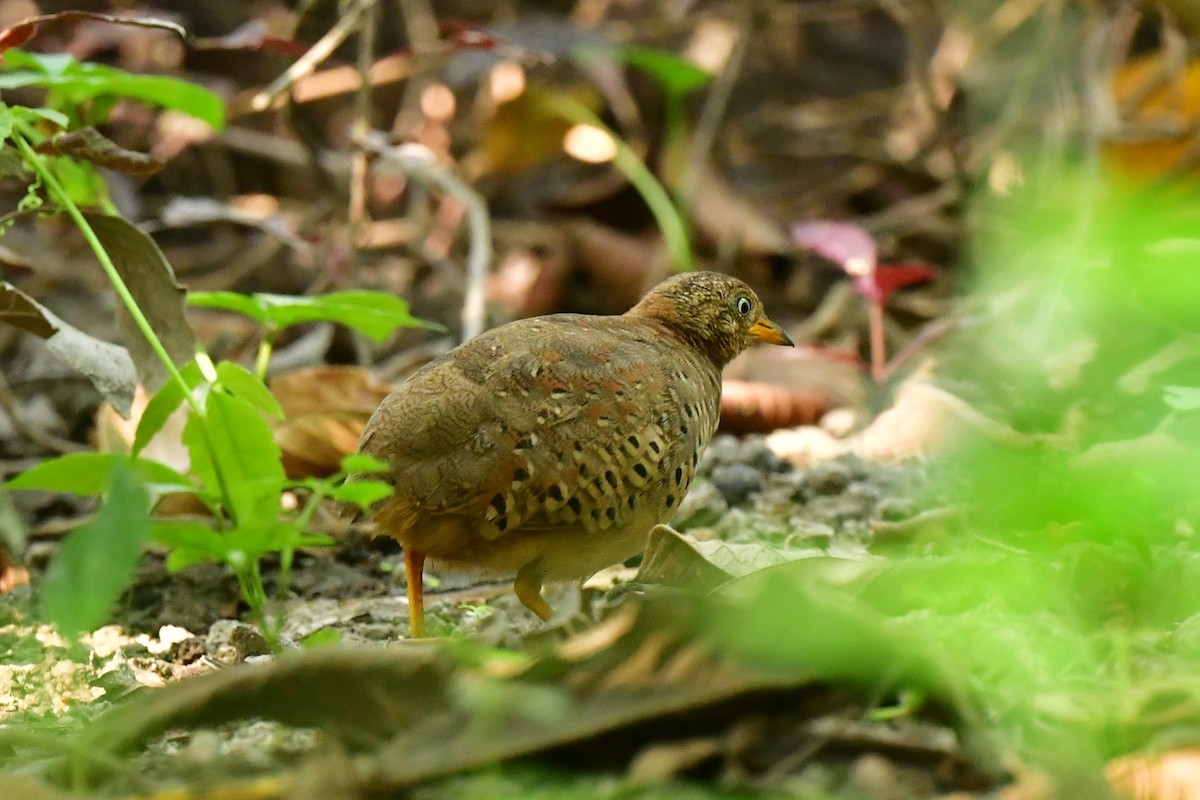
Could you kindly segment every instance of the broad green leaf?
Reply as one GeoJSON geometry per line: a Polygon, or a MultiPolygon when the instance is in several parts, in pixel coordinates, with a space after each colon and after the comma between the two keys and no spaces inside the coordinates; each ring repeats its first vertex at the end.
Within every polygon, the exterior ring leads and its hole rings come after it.
{"type": "Polygon", "coordinates": [[[387,473],[391,468],[388,463],[362,453],[353,453],[343,457],[340,463],[341,472],[348,474],[371,473],[387,473]]]}
{"type": "Polygon", "coordinates": [[[0,142],[2,142],[10,136],[14,127],[16,119],[15,109],[0,101],[0,142]]]}
{"type": "Polygon", "coordinates": [[[43,120],[48,121],[61,128],[67,128],[70,123],[69,118],[64,114],[54,109],[38,107],[34,107],[16,106],[11,109],[14,117],[30,120],[43,120]]]}
{"type": "Polygon", "coordinates": [[[344,638],[344,634],[339,630],[335,628],[321,628],[306,636],[300,639],[298,643],[301,648],[309,649],[334,645],[341,643],[344,638]]]}
{"type": "Polygon", "coordinates": [[[38,490],[92,496],[101,494],[112,481],[114,472],[121,465],[130,464],[136,476],[157,494],[172,492],[196,492],[196,487],[190,479],[165,465],[151,460],[134,458],[115,453],[73,453],[43,462],[8,481],[5,486],[12,490],[38,490]]]}
{"type": "Polygon", "coordinates": [[[335,542],[332,538],[323,534],[310,534],[303,531],[293,522],[272,522],[268,523],[240,526],[230,533],[226,558],[229,563],[235,567],[284,550],[305,547],[329,546],[335,542]]]}
{"type": "Polygon", "coordinates": [[[296,324],[323,321],[339,323],[358,331],[376,341],[382,341],[398,327],[440,327],[411,316],[406,302],[397,296],[381,292],[357,290],[331,293],[313,297],[260,293],[248,296],[230,292],[194,292],[189,297],[189,303],[196,306],[221,309],[244,314],[276,331],[296,324]]]}
{"type": "Polygon", "coordinates": [[[236,362],[222,361],[216,366],[220,384],[233,395],[245,401],[263,413],[281,419],[285,416],[283,410],[276,399],[260,378],[236,362]]]}
{"type": "Polygon", "coordinates": [[[187,301],[189,305],[230,311],[243,314],[263,324],[268,322],[266,305],[258,301],[255,296],[225,291],[197,291],[188,293],[187,301]]]}
{"type": "Polygon", "coordinates": [[[1200,408],[1200,388],[1170,385],[1163,388],[1163,398],[1165,403],[1172,408],[1181,411],[1192,411],[1200,408]]]}
{"type": "Polygon", "coordinates": [[[224,103],[219,95],[197,84],[166,76],[135,75],[106,66],[94,64],[84,64],[88,99],[102,95],[110,95],[139,100],[148,104],[173,109],[205,122],[214,129],[219,130],[224,127],[225,119],[224,103]]]}
{"type": "Polygon", "coordinates": [[[4,63],[12,70],[25,69],[43,75],[61,76],[73,67],[79,63],[72,55],[64,53],[34,53],[17,48],[12,48],[4,51],[4,63]]]}
{"type": "MultiPolygon", "coordinates": [[[[167,420],[184,401],[184,391],[174,380],[165,383],[149,401],[140,419],[132,446],[132,455],[137,456],[155,435],[160,431],[167,420]]],[[[188,386],[194,388],[204,381],[199,367],[194,361],[182,366],[180,372],[188,386]]]]}
{"type": "Polygon", "coordinates": [[[149,515],[150,493],[125,462],[119,462],[112,471],[106,501],[92,521],[66,536],[42,583],[42,606],[44,612],[67,637],[91,630],[103,624],[132,577],[143,545],[149,538],[151,527],[149,515]]]}
{"type": "Polygon", "coordinates": [[[325,321],[340,323],[361,333],[378,342],[382,342],[398,327],[425,326],[429,324],[410,316],[408,304],[402,299],[387,293],[371,291],[342,291],[312,297],[260,294],[255,297],[266,306],[269,320],[274,327],[283,328],[304,322],[325,321]]]}
{"type": "Polygon", "coordinates": [[[214,463],[219,464],[232,513],[240,525],[253,525],[275,520],[280,511],[280,496],[285,480],[279,448],[266,421],[254,407],[242,399],[213,391],[206,400],[207,422],[191,413],[184,430],[183,440],[189,451],[193,470],[210,493],[218,495],[223,491],[214,463]]]}
{"type": "Polygon", "coordinates": [[[177,110],[201,120],[218,130],[224,126],[224,105],[219,95],[199,85],[167,76],[137,75],[101,64],[78,62],[68,55],[35,56],[16,49],[5,51],[5,64],[15,70],[0,74],[0,88],[7,89],[25,86],[38,86],[57,91],[66,102],[75,105],[97,98],[118,97],[138,100],[148,104],[177,110]]]}
{"type": "Polygon", "coordinates": [[[168,572],[174,573],[191,564],[205,562],[223,562],[228,548],[228,537],[215,530],[208,524],[191,520],[158,520],[154,522],[151,537],[153,541],[170,549],[167,561],[168,572]]]}
{"type": "Polygon", "coordinates": [[[685,94],[707,85],[712,79],[712,75],[684,58],[669,52],[655,49],[635,46],[627,46],[615,49],[614,55],[627,64],[651,75],[670,93],[685,94]]]}
{"type": "Polygon", "coordinates": [[[369,507],[373,504],[392,495],[393,487],[386,483],[378,481],[353,481],[334,488],[327,494],[331,499],[341,502],[352,503],[364,509],[369,507]]]}

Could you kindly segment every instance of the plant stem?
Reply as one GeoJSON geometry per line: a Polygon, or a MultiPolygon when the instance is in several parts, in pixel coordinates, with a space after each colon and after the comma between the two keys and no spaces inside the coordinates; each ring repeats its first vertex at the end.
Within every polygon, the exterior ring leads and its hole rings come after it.
{"type": "Polygon", "coordinates": [[[29,144],[23,133],[14,132],[11,137],[19,149],[24,160],[37,174],[50,193],[77,226],[102,266],[115,290],[149,344],[161,361],[175,383],[180,387],[189,406],[196,413],[204,417],[204,409],[193,396],[186,382],[149,323],[112,261],[103,245],[79,209],[51,172],[47,170],[38,155],[29,144]]]}
{"type": "Polygon", "coordinates": [[[878,385],[884,381],[886,373],[886,351],[884,310],[882,302],[869,301],[869,318],[871,369],[872,378],[878,385]]]}
{"type": "Polygon", "coordinates": [[[268,329],[265,333],[258,349],[256,357],[255,372],[258,378],[264,382],[266,382],[270,359],[272,354],[277,331],[268,329]]]}
{"type": "Polygon", "coordinates": [[[556,95],[544,101],[548,109],[571,122],[592,126],[606,132],[615,144],[616,152],[612,164],[630,182],[643,198],[658,224],[667,247],[678,270],[692,270],[694,263],[688,231],[680,213],[666,190],[641,159],[623,139],[610,129],[583,103],[566,95],[556,95]]]}
{"type": "Polygon", "coordinates": [[[216,455],[216,449],[211,437],[205,408],[193,394],[187,383],[143,313],[105,248],[80,210],[28,142],[26,127],[22,124],[9,135],[17,147],[25,163],[31,168],[46,187],[48,192],[68,215],[80,231],[102,267],[119,297],[150,346],[164,366],[171,378],[182,391],[185,402],[200,421],[202,430],[212,456],[213,467],[227,512],[236,525],[236,516],[227,482],[216,455]]]}

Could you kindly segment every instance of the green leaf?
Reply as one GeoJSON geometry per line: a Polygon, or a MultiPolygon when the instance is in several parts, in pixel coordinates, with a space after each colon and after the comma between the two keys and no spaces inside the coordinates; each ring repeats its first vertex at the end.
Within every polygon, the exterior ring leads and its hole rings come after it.
{"type": "Polygon", "coordinates": [[[218,392],[208,394],[206,403],[207,421],[191,413],[184,430],[183,440],[190,453],[192,469],[210,493],[220,496],[221,487],[213,461],[220,465],[228,495],[229,511],[235,516],[239,525],[259,524],[274,520],[280,512],[280,495],[285,483],[280,451],[266,421],[254,407],[242,399],[218,392]]]}
{"type": "Polygon", "coordinates": [[[0,102],[0,143],[9,138],[15,125],[16,117],[16,110],[4,103],[0,102]]]}
{"type": "Polygon", "coordinates": [[[265,305],[270,324],[278,329],[305,322],[326,321],[340,323],[361,333],[378,342],[384,341],[396,328],[429,325],[411,316],[406,301],[388,293],[369,291],[343,291],[313,297],[266,294],[258,294],[254,297],[265,305]]]}
{"type": "Polygon", "coordinates": [[[650,48],[635,46],[615,48],[614,54],[618,59],[635,68],[647,73],[657,80],[667,92],[682,95],[698,89],[711,82],[712,75],[684,58],[669,52],[650,48]]]}
{"type": "Polygon", "coordinates": [[[1163,388],[1163,399],[1166,404],[1175,410],[1184,411],[1193,411],[1200,408],[1200,388],[1170,385],[1163,388]]]}
{"type": "Polygon", "coordinates": [[[387,293],[362,290],[329,293],[313,297],[260,293],[248,296],[230,292],[194,292],[189,297],[189,303],[196,306],[233,311],[250,317],[276,331],[300,323],[325,321],[339,323],[362,333],[375,341],[384,341],[397,327],[414,327],[441,328],[436,325],[411,316],[408,305],[403,299],[387,293]]]}
{"type": "Polygon", "coordinates": [[[116,97],[138,100],[148,104],[176,110],[202,120],[218,130],[224,126],[224,105],[219,95],[199,85],[167,76],[137,75],[101,64],[76,62],[71,56],[61,54],[36,56],[16,49],[5,51],[5,65],[17,70],[0,74],[0,88],[6,89],[27,86],[38,86],[59,92],[67,104],[78,105],[97,98],[116,97]]]}
{"type": "MultiPolygon", "coordinates": [[[[167,420],[184,401],[184,392],[174,380],[166,382],[149,401],[140,419],[132,446],[132,455],[137,456],[155,435],[160,431],[167,420]]],[[[198,363],[191,361],[179,369],[186,384],[193,389],[204,382],[198,363]]]]}
{"type": "Polygon", "coordinates": [[[393,489],[392,485],[379,481],[353,481],[334,488],[326,495],[336,501],[354,504],[365,509],[377,502],[391,496],[393,489]]]}
{"type": "Polygon", "coordinates": [[[221,385],[233,395],[245,401],[258,410],[266,414],[280,419],[284,418],[284,412],[276,399],[260,378],[239,364],[229,361],[222,361],[217,366],[217,373],[221,385]]]}
{"type": "Polygon", "coordinates": [[[228,537],[213,529],[210,524],[191,520],[155,520],[151,535],[151,540],[170,549],[167,561],[168,572],[174,573],[192,564],[206,562],[224,562],[228,547],[228,537]]]}
{"type": "Polygon", "coordinates": [[[16,106],[11,109],[14,117],[29,121],[46,120],[61,128],[67,128],[70,124],[69,118],[64,114],[51,108],[16,106]]]}
{"type": "Polygon", "coordinates": [[[187,301],[189,305],[229,311],[243,314],[263,324],[267,324],[268,320],[266,305],[257,300],[255,296],[225,291],[198,291],[188,293],[187,301]]]}
{"type": "Polygon", "coordinates": [[[112,470],[107,499],[94,519],[67,536],[45,575],[42,587],[42,605],[44,613],[67,637],[94,629],[103,623],[132,577],[143,545],[149,537],[151,529],[149,514],[150,494],[125,461],[121,461],[112,470]]]}
{"type": "Polygon", "coordinates": [[[350,474],[373,473],[384,473],[389,472],[391,468],[388,463],[362,453],[352,453],[342,458],[340,465],[340,469],[343,473],[350,474]]]}
{"type": "Polygon", "coordinates": [[[335,542],[332,538],[323,534],[311,534],[303,532],[294,522],[288,521],[240,526],[229,535],[226,559],[233,567],[288,549],[306,547],[329,546],[335,542]]]}
{"type": "Polygon", "coordinates": [[[165,465],[151,460],[135,458],[115,453],[73,453],[43,462],[8,481],[5,486],[12,490],[38,490],[92,496],[101,494],[112,481],[115,471],[122,465],[131,465],[133,473],[156,494],[171,492],[196,492],[196,486],[190,479],[165,465]]]}
{"type": "Polygon", "coordinates": [[[78,64],[74,57],[65,53],[54,53],[36,54],[17,48],[12,48],[4,51],[4,63],[12,70],[23,69],[32,71],[41,75],[48,75],[61,76],[69,69],[78,64]]]}
{"type": "Polygon", "coordinates": [[[339,630],[335,628],[321,628],[300,639],[298,643],[301,648],[309,649],[334,645],[341,643],[344,637],[343,633],[339,630]]]}

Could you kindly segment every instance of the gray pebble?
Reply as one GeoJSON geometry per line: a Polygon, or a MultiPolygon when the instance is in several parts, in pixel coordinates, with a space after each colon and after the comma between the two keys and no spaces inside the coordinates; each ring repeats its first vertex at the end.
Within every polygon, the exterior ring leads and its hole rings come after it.
{"type": "Polygon", "coordinates": [[[825,496],[840,494],[851,484],[855,477],[854,471],[850,465],[841,459],[836,459],[819,464],[808,471],[806,481],[809,492],[814,495],[825,496]]]}
{"type": "Polygon", "coordinates": [[[679,509],[671,523],[680,530],[690,528],[703,527],[712,525],[728,511],[729,506],[720,490],[709,481],[701,481],[694,485],[681,501],[679,509]]]}
{"type": "Polygon", "coordinates": [[[731,506],[744,504],[752,496],[762,491],[764,484],[764,477],[761,472],[748,464],[735,462],[718,466],[714,469],[710,479],[712,484],[717,488],[731,506]]]}

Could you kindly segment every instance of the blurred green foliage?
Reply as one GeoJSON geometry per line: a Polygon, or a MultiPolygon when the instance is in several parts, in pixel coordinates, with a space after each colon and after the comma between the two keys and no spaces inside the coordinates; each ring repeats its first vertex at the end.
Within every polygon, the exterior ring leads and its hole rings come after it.
{"type": "Polygon", "coordinates": [[[962,521],[889,550],[889,559],[850,569],[827,558],[782,565],[734,582],[722,593],[735,602],[713,612],[715,638],[764,662],[810,665],[815,676],[856,683],[881,703],[913,687],[953,712],[969,742],[1069,776],[1083,797],[1097,789],[1104,760],[1131,750],[1188,741],[1200,736],[1200,635],[1200,552],[1196,532],[1198,488],[1196,412],[1178,399],[1200,382],[1200,243],[1197,206],[1190,194],[1161,187],[1132,186],[1082,167],[1060,165],[1029,176],[1011,195],[984,199],[976,210],[980,226],[960,332],[941,357],[943,382],[983,412],[1020,433],[1003,441],[970,429],[932,467],[937,503],[962,505],[962,521]]]}

